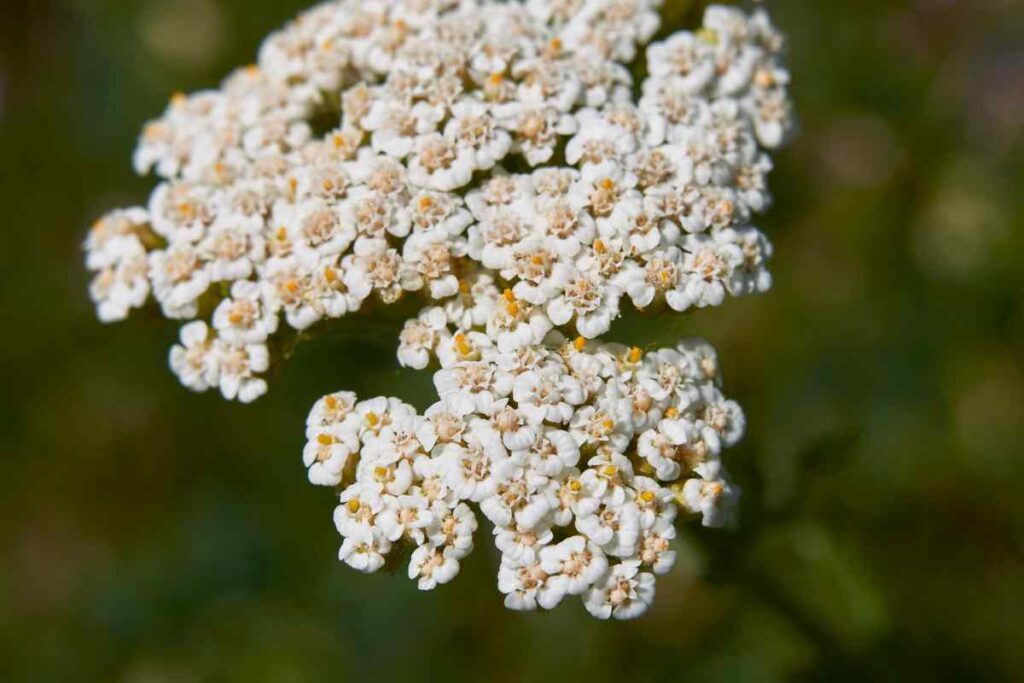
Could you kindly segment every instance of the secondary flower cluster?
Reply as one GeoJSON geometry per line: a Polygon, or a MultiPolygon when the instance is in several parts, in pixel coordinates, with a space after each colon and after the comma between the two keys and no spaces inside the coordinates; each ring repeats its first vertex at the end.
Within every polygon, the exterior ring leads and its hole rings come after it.
{"type": "Polygon", "coordinates": [[[715,352],[699,341],[648,353],[599,341],[628,302],[638,309],[686,311],[770,288],[770,243],[751,222],[769,206],[770,151],[784,143],[793,126],[781,40],[765,12],[710,6],[699,30],[678,32],[645,47],[659,29],[658,0],[338,0],[317,6],[265,40],[256,64],[233,72],[218,89],[173,97],[165,114],[144,129],[135,156],[136,170],[161,178],[146,207],[112,211],[95,224],[84,245],[99,319],[118,321],[153,298],[166,318],[184,321],[169,364],[185,386],[249,403],[265,392],[276,340],[362,309],[414,295],[425,307],[399,333],[398,362],[421,370],[435,363],[438,401],[422,414],[396,398],[361,401],[346,391],[321,398],[309,416],[304,456],[311,482],[341,489],[335,520],[344,539],[340,558],[357,569],[374,572],[396,557],[395,545],[412,548],[409,573],[423,590],[451,580],[473,545],[478,509],[492,524],[502,560],[497,583],[511,609],[551,608],[567,594],[579,595],[594,616],[628,618],[642,613],[653,599],[654,577],[672,567],[677,508],[700,514],[709,527],[725,523],[739,492],[726,478],[719,454],[743,435],[743,413],[720,393],[715,352]]]}
{"type": "Polygon", "coordinates": [[[502,352],[485,332],[466,332],[447,324],[445,314],[437,307],[423,312],[420,320],[440,323],[432,341],[420,348],[440,361],[434,380],[440,399],[422,415],[398,399],[382,397],[360,402],[348,391],[320,398],[308,417],[304,458],[312,483],[343,487],[334,520],[344,540],[339,558],[356,569],[372,572],[386,566],[398,543],[412,548],[407,574],[425,591],[452,580],[471,549],[478,524],[471,503],[493,524],[494,542],[502,555],[497,584],[511,610],[552,609],[567,595],[579,595],[594,617],[632,618],[644,612],[653,600],[655,575],[671,570],[677,506],[702,515],[705,526],[724,524],[739,492],[726,478],[719,452],[741,438],[745,423],[739,407],[721,394],[715,352],[703,342],[684,342],[677,347],[645,354],[638,348],[549,335],[545,341],[502,352]]]}
{"type": "Polygon", "coordinates": [[[626,65],[659,24],[651,0],[589,0],[585,2],[342,2],[320,5],[265,42],[257,65],[236,72],[217,90],[173,98],[166,115],[146,127],[134,159],[139,172],[154,170],[163,178],[144,209],[117,210],[97,222],[86,242],[88,268],[96,273],[90,290],[102,320],[119,320],[154,296],[166,318],[211,321],[185,324],[170,363],[185,385],[197,391],[219,387],[225,397],[249,401],[266,391],[267,339],[284,323],[295,331],[358,310],[371,297],[390,304],[411,291],[428,300],[455,301],[473,274],[483,270],[510,287],[520,303],[516,317],[593,338],[608,330],[625,296],[639,309],[663,304],[680,311],[768,288],[770,244],[749,221],[770,202],[765,181],[772,164],[765,151],[781,143],[791,123],[779,51],[782,42],[763,14],[712,6],[699,33],[680,32],[646,50],[648,71],[638,103],[630,101],[634,83],[626,65]],[[315,135],[314,122],[334,120],[323,135],[315,135]]]}

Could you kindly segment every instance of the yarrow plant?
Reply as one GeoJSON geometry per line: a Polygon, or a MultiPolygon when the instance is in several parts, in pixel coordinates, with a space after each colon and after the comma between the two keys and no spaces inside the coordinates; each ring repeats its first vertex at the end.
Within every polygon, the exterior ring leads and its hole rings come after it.
{"type": "Polygon", "coordinates": [[[438,400],[422,413],[397,398],[360,399],[345,390],[318,399],[308,417],[303,457],[311,483],[337,488],[341,560],[360,571],[375,572],[408,550],[408,575],[425,591],[452,580],[472,548],[481,513],[490,524],[501,559],[497,585],[510,609],[550,609],[574,594],[596,618],[633,618],[653,602],[656,576],[672,569],[678,510],[699,515],[706,527],[726,524],[738,498],[720,456],[744,434],[744,413],[722,393],[716,352],[699,339],[652,351],[600,341],[627,302],[640,310],[685,311],[768,289],[771,245],[751,221],[768,207],[769,152],[787,140],[793,125],[780,37],[764,11],[709,6],[699,30],[674,33],[648,45],[659,29],[658,0],[340,0],[315,7],[263,42],[257,64],[236,71],[216,90],[174,96],[165,115],[145,126],[134,158],[137,171],[161,178],[146,207],[116,210],[96,222],[84,244],[99,318],[115,322],[154,298],[165,317],[185,321],[169,365],[186,387],[249,403],[267,391],[266,372],[280,357],[273,340],[379,303],[417,296],[424,308],[399,334],[398,362],[421,370],[433,365],[438,400]]]}

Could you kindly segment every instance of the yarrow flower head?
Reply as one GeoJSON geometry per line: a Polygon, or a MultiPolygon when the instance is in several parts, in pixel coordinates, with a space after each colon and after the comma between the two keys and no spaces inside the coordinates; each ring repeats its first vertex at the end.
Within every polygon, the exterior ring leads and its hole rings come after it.
{"type": "Polygon", "coordinates": [[[164,115],[145,126],[135,153],[135,168],[159,178],[146,206],[113,211],[95,223],[85,242],[90,294],[103,322],[121,320],[153,299],[164,317],[184,321],[169,364],[184,386],[248,403],[266,392],[280,339],[379,304],[414,298],[422,308],[399,332],[398,363],[432,371],[438,400],[422,412],[394,397],[363,400],[344,390],[320,398],[308,416],[303,458],[311,483],[336,489],[341,561],[365,573],[391,566],[409,548],[408,576],[424,591],[452,581],[473,546],[483,514],[501,556],[497,583],[508,609],[549,609],[576,595],[595,618],[634,618],[654,600],[655,576],[671,571],[679,511],[700,517],[705,526],[724,526],[735,509],[739,487],[728,478],[722,452],[740,440],[746,424],[740,407],[722,394],[715,351],[697,339],[658,351],[601,342],[628,303],[638,310],[683,312],[769,289],[771,244],[752,222],[770,206],[771,153],[788,139],[794,126],[780,36],[765,13],[711,5],[700,28],[650,42],[659,29],[658,0],[380,0],[337,0],[319,5],[265,40],[254,65],[234,71],[217,89],[173,97],[164,115]],[[647,77],[635,83],[633,68],[644,52],[647,77]]]}

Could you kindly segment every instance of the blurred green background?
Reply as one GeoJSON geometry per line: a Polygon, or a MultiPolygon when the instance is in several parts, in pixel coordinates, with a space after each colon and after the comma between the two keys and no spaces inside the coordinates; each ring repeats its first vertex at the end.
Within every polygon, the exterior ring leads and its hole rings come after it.
{"type": "Polygon", "coordinates": [[[337,563],[331,492],[307,485],[300,459],[303,418],[316,396],[338,388],[396,394],[423,406],[430,392],[429,375],[395,370],[393,330],[336,334],[304,345],[258,404],[247,407],[185,392],[165,366],[177,326],[147,312],[110,328],[94,321],[79,246],[90,221],[108,208],[142,201],[153,183],[130,174],[130,152],[143,121],[161,111],[170,92],[212,86],[231,66],[251,61],[261,36],[300,9],[302,0],[7,0],[0,5],[0,297],[0,435],[3,487],[0,516],[0,679],[150,682],[235,679],[293,681],[328,679],[558,680],[1017,679],[1024,677],[1024,453],[1019,432],[1024,425],[1024,204],[1024,6],[1012,0],[775,1],[775,20],[788,34],[802,136],[775,160],[776,208],[760,222],[777,244],[772,293],[668,321],[630,319],[614,328],[616,339],[670,343],[680,335],[700,334],[719,346],[729,392],[745,406],[750,429],[731,467],[745,490],[739,530],[714,533],[690,526],[680,542],[681,559],[646,618],[629,624],[594,622],[572,601],[551,614],[515,614],[502,609],[487,530],[457,582],[423,595],[403,576],[362,576],[337,563]]]}

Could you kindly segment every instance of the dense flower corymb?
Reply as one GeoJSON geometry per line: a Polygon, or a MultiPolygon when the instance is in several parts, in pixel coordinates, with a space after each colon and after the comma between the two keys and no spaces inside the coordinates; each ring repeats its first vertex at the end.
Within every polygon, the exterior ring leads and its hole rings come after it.
{"type": "Polygon", "coordinates": [[[185,321],[169,363],[183,384],[248,403],[265,392],[276,337],[363,309],[369,300],[386,304],[416,296],[425,306],[399,333],[398,362],[418,370],[433,365],[438,401],[423,413],[391,397],[361,401],[346,391],[324,397],[312,409],[303,456],[311,482],[340,488],[340,503],[334,516],[342,537],[341,560],[362,571],[378,571],[399,545],[412,547],[408,575],[429,590],[458,574],[459,562],[471,551],[480,512],[494,526],[494,542],[502,554],[498,585],[511,609],[552,608],[567,595],[580,595],[591,615],[637,617],[652,602],[655,575],[668,571],[676,558],[671,546],[679,507],[700,515],[708,526],[727,521],[739,490],[728,481],[720,452],[743,436],[742,411],[721,394],[714,351],[700,341],[650,352],[599,342],[625,306],[678,311],[720,304],[771,287],[769,240],[751,224],[769,205],[770,154],[793,129],[780,36],[764,12],[709,6],[698,32],[680,31],[646,47],[644,80],[632,76],[644,46],[658,30],[657,0],[454,0],[329,1],[307,12],[263,43],[257,63],[231,74],[218,89],[174,97],[162,117],[144,128],[135,157],[136,170],[161,178],[145,208],[117,210],[96,222],[85,243],[91,291],[102,321],[121,320],[153,296],[164,316],[185,321]]]}
{"type": "MultiPolygon", "coordinates": [[[[329,394],[316,403],[307,422],[305,460],[312,483],[342,488],[334,519],[344,541],[339,557],[354,568],[372,572],[382,567],[398,542],[414,547],[408,573],[424,590],[455,578],[461,561],[472,549],[477,520],[473,504],[493,526],[494,542],[503,555],[497,583],[511,609],[553,608],[567,595],[581,595],[592,615],[626,617],[639,615],[653,599],[654,576],[670,571],[676,557],[671,545],[678,508],[701,515],[707,527],[724,524],[736,500],[737,488],[728,481],[720,452],[740,439],[745,420],[737,405],[722,395],[714,352],[703,342],[689,341],[653,353],[550,333],[542,343],[505,353],[492,346],[479,349],[473,360],[442,359],[434,377],[440,399],[422,415],[404,402],[383,397],[361,402],[349,393],[329,394]]],[[[438,343],[467,344],[458,328],[445,326],[438,343]]]]}

